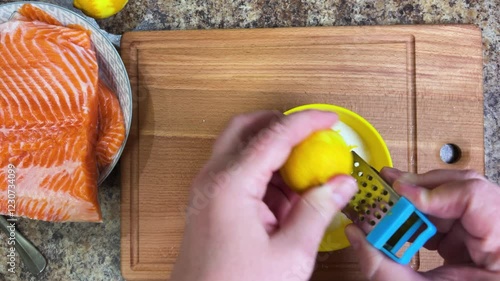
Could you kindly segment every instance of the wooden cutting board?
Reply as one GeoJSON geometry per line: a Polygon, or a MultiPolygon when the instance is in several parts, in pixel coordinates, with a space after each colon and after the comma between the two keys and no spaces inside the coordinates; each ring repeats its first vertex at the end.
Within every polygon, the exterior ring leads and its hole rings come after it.
{"type": "MultiPolygon", "coordinates": [[[[134,97],[133,124],[126,151],[121,160],[122,189],[121,220],[122,272],[127,280],[168,280],[178,253],[183,232],[184,216],[190,182],[209,155],[212,143],[231,117],[240,113],[265,109],[285,110],[299,105],[313,103],[329,103],[346,107],[362,115],[378,129],[387,142],[396,168],[417,172],[440,168],[472,168],[484,172],[482,64],[482,46],[480,29],[473,26],[446,25],[442,26],[392,26],[299,28],[232,30],[136,32],[124,34],[122,45],[122,56],[131,79],[134,97]],[[461,158],[454,164],[444,163],[440,158],[440,148],[446,144],[454,144],[461,152],[461,158]]],[[[351,248],[337,252],[320,254],[312,280],[363,280],[351,248]]],[[[440,265],[441,260],[434,254],[423,250],[413,265],[423,271],[440,265]]]]}

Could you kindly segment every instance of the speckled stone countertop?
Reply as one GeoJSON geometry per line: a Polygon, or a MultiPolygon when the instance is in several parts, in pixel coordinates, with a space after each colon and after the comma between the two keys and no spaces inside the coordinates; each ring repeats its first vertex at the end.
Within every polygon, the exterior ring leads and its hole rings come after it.
{"type": "MultiPolygon", "coordinates": [[[[335,0],[212,0],[130,0],[125,9],[116,16],[99,22],[102,28],[111,33],[119,34],[133,30],[156,30],[271,27],[413,24],[460,23],[475,24],[482,28],[483,37],[484,71],[486,176],[495,182],[500,183],[500,2],[496,0],[479,1],[475,0],[427,0],[413,1],[361,0],[357,1],[335,0]]],[[[0,234],[0,280],[122,280],[120,268],[120,186],[118,168],[100,188],[100,200],[103,210],[103,224],[70,223],[61,224],[22,220],[19,224],[19,229],[38,247],[48,260],[48,267],[40,276],[34,277],[25,271],[21,262],[16,274],[6,274],[6,251],[5,234],[0,234]]],[[[71,1],[65,0],[47,1],[71,8],[71,1]]],[[[0,0],[0,4],[14,1],[0,0]]]]}

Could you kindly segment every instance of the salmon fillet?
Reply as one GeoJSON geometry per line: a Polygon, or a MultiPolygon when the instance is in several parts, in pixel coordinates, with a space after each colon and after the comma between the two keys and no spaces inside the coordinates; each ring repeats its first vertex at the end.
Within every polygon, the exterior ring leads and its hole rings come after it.
{"type": "Polygon", "coordinates": [[[38,21],[46,23],[51,25],[62,26],[63,24],[53,17],[48,14],[42,10],[29,4],[24,4],[18,11],[18,13],[22,16],[16,19],[22,20],[33,21],[38,21]]]}
{"type": "MultiPolygon", "coordinates": [[[[119,101],[114,93],[108,88],[104,82],[99,81],[98,85],[99,107],[99,135],[96,150],[96,158],[99,171],[101,171],[111,164],[118,152],[125,138],[125,129],[123,116],[119,101]]],[[[54,25],[62,26],[62,23],[45,12],[29,4],[24,4],[19,10],[16,19],[26,21],[39,21],[54,25]]],[[[90,32],[78,25],[69,25],[70,28],[83,30],[87,32],[90,37],[90,32]]]]}
{"type": "Polygon", "coordinates": [[[101,81],[98,83],[99,108],[99,124],[98,139],[96,147],[96,153],[97,163],[100,171],[107,167],[113,161],[123,142],[125,137],[125,129],[123,116],[119,102],[115,94],[101,81]]]}
{"type": "Polygon", "coordinates": [[[19,216],[48,221],[84,221],[97,222],[102,220],[97,195],[97,182],[98,174],[95,151],[98,134],[98,65],[88,32],[84,30],[65,27],[50,20],[48,15],[40,16],[40,10],[20,9],[22,16],[32,21],[15,19],[0,25],[0,110],[0,214],[19,216]],[[15,166],[15,187],[11,188],[15,193],[15,206],[8,206],[9,165],[15,166]]]}

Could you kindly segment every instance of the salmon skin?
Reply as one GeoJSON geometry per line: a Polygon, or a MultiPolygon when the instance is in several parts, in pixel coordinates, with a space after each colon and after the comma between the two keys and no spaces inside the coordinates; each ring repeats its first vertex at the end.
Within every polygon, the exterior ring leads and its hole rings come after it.
{"type": "Polygon", "coordinates": [[[97,196],[98,167],[104,167],[110,163],[123,142],[124,136],[119,123],[123,126],[122,112],[116,97],[109,89],[105,88],[105,98],[99,96],[104,89],[98,78],[98,63],[88,31],[75,26],[67,27],[38,8],[26,4],[19,11],[20,16],[0,25],[0,214],[26,217],[39,220],[62,222],[67,221],[101,222],[102,217],[97,196]]]}

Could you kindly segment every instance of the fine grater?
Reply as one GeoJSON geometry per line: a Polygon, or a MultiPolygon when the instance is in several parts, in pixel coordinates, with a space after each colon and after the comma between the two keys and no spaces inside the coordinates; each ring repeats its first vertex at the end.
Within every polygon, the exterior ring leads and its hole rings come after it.
{"type": "Polygon", "coordinates": [[[401,264],[408,264],[412,258],[418,251],[436,232],[436,228],[410,201],[396,193],[393,188],[380,177],[378,172],[362,159],[356,152],[352,151],[353,157],[353,172],[352,176],[356,179],[359,190],[352,198],[343,211],[345,215],[363,230],[367,235],[367,241],[376,248],[380,250],[393,260],[401,264]],[[414,238],[413,242],[403,253],[403,245],[411,239],[415,235],[419,235],[414,238]]]}

